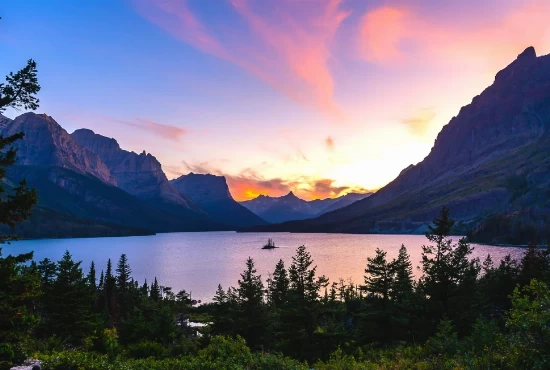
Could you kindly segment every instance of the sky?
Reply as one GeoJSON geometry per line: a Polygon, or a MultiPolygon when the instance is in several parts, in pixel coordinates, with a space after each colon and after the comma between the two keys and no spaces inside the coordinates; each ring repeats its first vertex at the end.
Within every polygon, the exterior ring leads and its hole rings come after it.
{"type": "MultiPolygon", "coordinates": [[[[84,127],[117,140],[123,149],[154,154],[170,179],[191,172],[225,175],[234,199],[244,200],[263,195],[280,196],[290,191],[307,200],[378,189],[393,180],[407,166],[420,162],[430,151],[440,129],[493,80],[495,75],[530,45],[541,55],[550,53],[550,0],[195,0],[1,0],[0,5],[0,75],[20,69],[30,57],[37,60],[41,87],[39,113],[47,113],[69,132],[84,127]]],[[[6,111],[5,115],[13,118],[22,112],[6,111]]]]}

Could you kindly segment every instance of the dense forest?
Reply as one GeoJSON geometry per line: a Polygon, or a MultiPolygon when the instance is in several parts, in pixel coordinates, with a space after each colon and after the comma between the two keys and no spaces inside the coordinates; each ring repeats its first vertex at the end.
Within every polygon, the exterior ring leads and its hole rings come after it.
{"type": "Polygon", "coordinates": [[[265,281],[257,274],[252,258],[247,260],[237,286],[224,290],[220,285],[210,304],[196,305],[185,291],[176,292],[156,281],[139,283],[133,279],[128,258],[123,254],[116,264],[109,262],[101,272],[93,263],[86,270],[67,253],[60,261],[34,261],[32,254],[0,257],[0,368],[7,368],[28,358],[37,358],[43,361],[45,369],[305,369],[410,369],[547,369],[550,361],[550,252],[531,245],[520,262],[506,256],[496,267],[489,256],[483,261],[471,258],[472,248],[465,238],[454,244],[449,236],[454,222],[444,208],[427,234],[427,243],[423,248],[421,266],[422,278],[413,281],[412,266],[406,247],[402,246],[396,259],[388,262],[385,252],[378,249],[375,256],[366,260],[364,284],[356,285],[344,281],[332,282],[318,274],[310,253],[302,246],[298,248],[289,267],[280,261],[265,281]]]}

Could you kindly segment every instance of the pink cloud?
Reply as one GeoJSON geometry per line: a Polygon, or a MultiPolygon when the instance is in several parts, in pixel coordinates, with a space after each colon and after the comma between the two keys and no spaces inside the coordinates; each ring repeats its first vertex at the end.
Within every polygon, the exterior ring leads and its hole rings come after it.
{"type": "Polygon", "coordinates": [[[184,129],[179,127],[156,122],[151,120],[139,118],[135,118],[133,121],[113,120],[120,123],[121,123],[144,130],[168,140],[179,141],[182,136],[188,132],[184,129]]]}
{"type": "MultiPolygon", "coordinates": [[[[434,17],[430,12],[424,12],[412,7],[404,6],[384,6],[369,11],[362,17],[359,27],[357,44],[359,56],[369,62],[392,66],[410,65],[412,63],[463,63],[469,61],[484,63],[492,69],[503,65],[528,46],[532,45],[540,49],[550,48],[550,24],[547,16],[550,12],[550,2],[543,0],[530,0],[515,6],[505,2],[499,4],[507,10],[497,13],[483,14],[484,22],[455,22],[451,19],[434,17]]],[[[475,18],[482,15],[471,14],[470,18],[475,18]]]]}
{"type": "Polygon", "coordinates": [[[323,2],[303,2],[288,0],[281,0],[277,5],[278,12],[267,15],[256,12],[246,0],[231,0],[232,7],[252,31],[257,39],[252,42],[246,36],[232,35],[232,44],[222,43],[212,30],[199,20],[190,10],[188,1],[165,0],[161,1],[134,0],[136,10],[145,18],[166,31],[176,38],[206,53],[230,62],[242,68],[293,100],[303,105],[315,108],[336,119],[342,119],[344,115],[338,104],[334,102],[334,79],[329,67],[331,42],[342,21],[348,16],[347,12],[340,10],[341,0],[331,0],[323,2]],[[298,15],[308,13],[303,18],[298,15]]]}

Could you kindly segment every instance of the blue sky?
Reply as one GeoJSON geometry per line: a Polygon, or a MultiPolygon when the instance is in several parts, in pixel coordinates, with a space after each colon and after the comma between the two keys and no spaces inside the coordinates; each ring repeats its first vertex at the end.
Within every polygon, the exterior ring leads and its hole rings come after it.
{"type": "MultiPolygon", "coordinates": [[[[20,69],[29,57],[37,60],[41,87],[39,112],[53,116],[69,133],[82,126],[118,140],[123,148],[156,155],[170,178],[193,171],[226,174],[233,196],[242,200],[262,194],[280,195],[291,190],[308,199],[378,188],[392,180],[402,169],[425,158],[443,124],[493,80],[495,74],[531,44],[543,55],[550,51],[549,21],[550,3],[542,0],[420,1],[299,0],[130,0],[126,1],[86,0],[72,1],[4,0],[0,5],[1,73],[20,69]]],[[[13,118],[19,112],[7,111],[6,115],[13,118]]]]}

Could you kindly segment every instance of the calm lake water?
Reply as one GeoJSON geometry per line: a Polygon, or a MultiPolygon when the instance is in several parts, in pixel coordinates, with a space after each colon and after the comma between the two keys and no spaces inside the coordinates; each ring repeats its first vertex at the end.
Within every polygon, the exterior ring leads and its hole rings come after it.
{"type": "MultiPolygon", "coordinates": [[[[184,289],[191,292],[194,300],[210,301],[219,283],[225,288],[236,285],[248,256],[252,257],[264,282],[278,261],[282,258],[288,268],[297,247],[303,244],[307,247],[318,267],[318,274],[323,274],[333,281],[337,281],[341,278],[362,284],[367,257],[374,256],[377,247],[387,251],[388,259],[396,257],[401,244],[405,244],[412,259],[416,276],[420,275],[416,268],[420,263],[421,247],[428,240],[422,235],[363,235],[329,234],[253,233],[218,232],[200,233],[173,233],[139,237],[77,239],[59,239],[18,241],[2,247],[4,255],[34,251],[35,260],[39,261],[47,257],[55,261],[59,260],[67,249],[80,262],[87,273],[91,260],[95,261],[98,273],[105,268],[108,259],[112,259],[114,267],[121,254],[127,254],[132,270],[133,277],[142,283],[145,278],[150,283],[156,276],[160,285],[171,286],[175,292],[184,289]],[[270,236],[279,248],[272,250],[261,250],[270,236]]],[[[490,253],[495,263],[508,254],[519,260],[525,251],[521,248],[475,245],[474,256],[483,260],[490,253]]]]}

